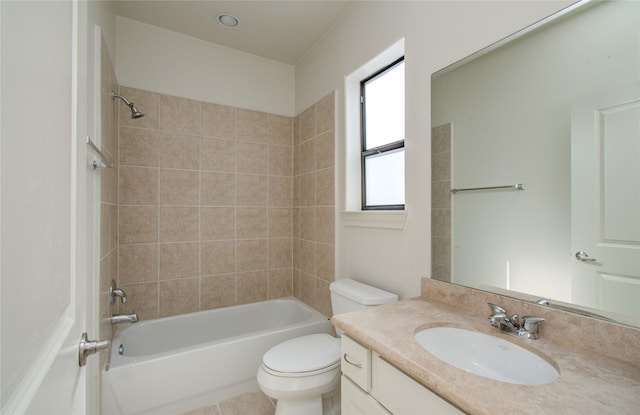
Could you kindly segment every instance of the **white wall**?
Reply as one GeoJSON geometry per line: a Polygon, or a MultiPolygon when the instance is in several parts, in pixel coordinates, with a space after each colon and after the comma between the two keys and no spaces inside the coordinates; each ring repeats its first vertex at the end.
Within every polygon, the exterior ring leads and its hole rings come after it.
{"type": "Polygon", "coordinates": [[[288,116],[294,116],[294,66],[281,63],[187,36],[118,16],[117,21],[117,45],[116,74],[120,85],[176,96],[225,105],[288,116]]]}
{"type": "Polygon", "coordinates": [[[453,195],[453,281],[467,285],[483,284],[572,302],[570,268],[571,254],[571,165],[571,105],[588,95],[629,85],[640,80],[638,54],[640,43],[637,32],[640,2],[605,2],[594,5],[466,64],[437,78],[432,85],[434,125],[453,122],[452,187],[468,187],[523,183],[527,188],[522,192],[494,192],[453,195]]]}
{"type": "Polygon", "coordinates": [[[336,90],[337,131],[336,140],[336,204],[338,212],[345,208],[345,140],[359,140],[359,137],[345,137],[344,96],[344,78],[400,39],[405,38],[406,102],[406,208],[408,215],[404,230],[388,230],[344,226],[339,214],[336,221],[336,278],[352,277],[398,293],[403,298],[412,297],[420,294],[420,277],[430,275],[430,127],[430,77],[432,73],[572,3],[568,1],[539,2],[535,1],[503,2],[474,1],[464,2],[428,2],[362,1],[357,3],[296,66],[295,80],[296,114],[305,109],[332,90],[336,90]]]}

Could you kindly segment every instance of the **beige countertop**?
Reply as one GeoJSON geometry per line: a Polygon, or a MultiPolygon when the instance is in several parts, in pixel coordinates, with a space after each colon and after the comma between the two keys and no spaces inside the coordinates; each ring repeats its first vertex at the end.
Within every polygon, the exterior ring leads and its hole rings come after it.
{"type": "MultiPolygon", "coordinates": [[[[631,362],[608,357],[603,354],[554,341],[543,334],[540,340],[527,340],[505,334],[490,325],[487,319],[461,312],[445,303],[427,301],[423,298],[416,298],[345,314],[334,316],[331,322],[357,341],[373,350],[407,374],[465,412],[472,414],[617,414],[640,414],[640,366],[631,362]],[[560,372],[560,378],[550,384],[533,386],[510,384],[477,376],[440,361],[421,347],[413,337],[417,329],[434,325],[444,325],[465,328],[498,336],[528,349],[555,363],[560,372]]],[[[589,333],[583,332],[580,342],[589,342],[589,333]]]]}

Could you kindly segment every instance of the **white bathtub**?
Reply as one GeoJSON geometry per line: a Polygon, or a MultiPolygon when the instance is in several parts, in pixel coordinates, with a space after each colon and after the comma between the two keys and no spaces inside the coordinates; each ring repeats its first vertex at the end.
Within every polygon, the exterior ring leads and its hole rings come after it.
{"type": "Polygon", "coordinates": [[[297,299],[291,297],[140,322],[118,330],[112,342],[111,368],[103,374],[103,411],[104,415],[121,414],[174,414],[224,400],[241,393],[258,390],[255,377],[263,355],[268,349],[285,340],[307,334],[331,332],[331,325],[326,317],[297,299]],[[118,353],[122,344],[123,354],[118,353]]]}

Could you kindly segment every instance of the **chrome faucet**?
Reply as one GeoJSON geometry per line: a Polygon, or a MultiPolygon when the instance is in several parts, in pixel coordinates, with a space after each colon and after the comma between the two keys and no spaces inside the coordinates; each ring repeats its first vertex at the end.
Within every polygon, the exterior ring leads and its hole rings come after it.
{"type": "Polygon", "coordinates": [[[122,304],[126,304],[127,300],[127,298],[126,294],[122,289],[118,288],[116,288],[116,285],[115,280],[112,279],[110,284],[109,291],[109,299],[110,305],[114,305],[116,301],[115,302],[116,296],[120,298],[122,304]]]}
{"type": "Polygon", "coordinates": [[[529,339],[539,339],[539,326],[544,322],[544,318],[535,316],[525,316],[519,318],[518,314],[508,315],[505,309],[498,305],[492,303],[488,303],[492,310],[492,314],[488,318],[491,325],[505,332],[521,337],[525,337],[529,339]]]}
{"type": "Polygon", "coordinates": [[[117,324],[125,322],[134,323],[138,322],[138,318],[137,313],[133,312],[130,314],[113,314],[111,318],[111,324],[117,324]]]}

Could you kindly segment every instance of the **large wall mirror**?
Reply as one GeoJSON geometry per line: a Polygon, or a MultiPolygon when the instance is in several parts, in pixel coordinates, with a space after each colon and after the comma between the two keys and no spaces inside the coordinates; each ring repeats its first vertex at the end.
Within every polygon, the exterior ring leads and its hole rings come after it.
{"type": "Polygon", "coordinates": [[[578,3],[552,17],[432,75],[433,278],[500,293],[509,293],[529,300],[548,299],[553,307],[567,306],[640,328],[640,2],[611,0],[578,3]]]}

